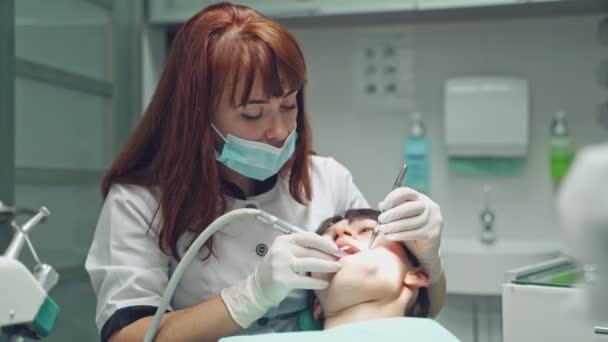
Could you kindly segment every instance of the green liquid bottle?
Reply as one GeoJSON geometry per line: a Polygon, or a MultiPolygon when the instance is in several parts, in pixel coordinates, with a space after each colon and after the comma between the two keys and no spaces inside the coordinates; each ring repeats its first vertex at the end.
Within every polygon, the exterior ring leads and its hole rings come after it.
{"type": "Polygon", "coordinates": [[[556,113],[551,126],[551,137],[550,156],[549,160],[550,164],[550,174],[552,179],[555,183],[559,183],[566,175],[572,162],[574,154],[574,150],[572,140],[569,135],[566,118],[564,112],[560,111],[556,113]]]}

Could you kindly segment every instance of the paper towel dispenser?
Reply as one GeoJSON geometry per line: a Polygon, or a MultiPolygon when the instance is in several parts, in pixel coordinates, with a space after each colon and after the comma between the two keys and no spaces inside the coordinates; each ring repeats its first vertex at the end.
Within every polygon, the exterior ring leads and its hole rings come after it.
{"type": "Polygon", "coordinates": [[[477,76],[475,77],[460,77],[447,80],[445,84],[445,139],[449,156],[474,157],[486,157],[490,156],[505,157],[521,157],[526,155],[529,142],[529,92],[527,80],[515,78],[488,76],[477,76]]]}

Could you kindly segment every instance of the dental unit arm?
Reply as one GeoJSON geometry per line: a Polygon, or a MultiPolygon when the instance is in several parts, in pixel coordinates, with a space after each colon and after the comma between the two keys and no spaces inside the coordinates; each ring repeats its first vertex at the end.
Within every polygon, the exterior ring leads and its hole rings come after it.
{"type": "Polygon", "coordinates": [[[219,217],[208,226],[194,241],[188,249],[174,271],[164,293],[151,325],[150,326],[144,339],[145,342],[151,342],[154,338],[162,317],[163,317],[175,290],[185,271],[188,266],[211,235],[218,231],[231,222],[248,217],[254,217],[271,228],[285,234],[304,232],[304,230],[294,226],[289,223],[263,211],[258,209],[246,209],[244,208],[231,211],[219,217]]]}
{"type": "Polygon", "coordinates": [[[57,284],[59,277],[51,265],[41,263],[28,236],[29,231],[36,225],[45,219],[50,213],[47,208],[43,207],[37,212],[31,210],[5,206],[0,201],[0,224],[9,223],[15,230],[13,238],[5,252],[0,258],[0,311],[0,326],[4,332],[11,336],[13,341],[18,341],[25,337],[39,339],[48,336],[54,327],[59,311],[59,307],[47,293],[57,284]],[[18,258],[25,243],[27,243],[37,264],[31,272],[18,258]],[[20,227],[14,220],[15,216],[25,215],[33,216],[20,227]]]}

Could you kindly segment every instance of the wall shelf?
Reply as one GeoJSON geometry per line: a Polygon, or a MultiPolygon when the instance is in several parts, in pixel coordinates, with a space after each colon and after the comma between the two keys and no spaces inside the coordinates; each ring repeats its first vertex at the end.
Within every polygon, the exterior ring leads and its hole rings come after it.
{"type": "Polygon", "coordinates": [[[357,25],[362,26],[442,22],[453,22],[519,18],[550,17],[601,14],[608,14],[608,1],[600,0],[560,0],[555,1],[537,2],[499,5],[452,8],[442,8],[407,11],[398,11],[360,14],[315,16],[307,17],[279,18],[280,22],[292,27],[336,27],[357,25]]]}
{"type": "MultiPolygon", "coordinates": [[[[249,0],[236,2],[248,4],[272,17],[293,25],[313,25],[368,24],[372,25],[390,22],[461,20],[474,20],[510,17],[552,16],[603,13],[608,11],[608,1],[600,0],[481,0],[446,1],[434,0],[424,4],[423,0],[379,0],[374,2],[359,0],[354,2],[321,0],[284,1],[279,5],[274,5],[274,2],[258,2],[249,0]]],[[[148,23],[173,26],[180,25],[202,8],[216,2],[212,0],[175,2],[170,0],[149,0],[148,23]]]]}

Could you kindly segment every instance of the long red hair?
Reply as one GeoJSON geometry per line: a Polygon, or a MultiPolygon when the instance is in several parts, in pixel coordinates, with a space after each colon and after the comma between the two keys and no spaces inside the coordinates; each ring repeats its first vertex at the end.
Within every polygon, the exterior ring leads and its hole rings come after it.
{"type": "MultiPolygon", "coordinates": [[[[199,234],[215,219],[226,211],[227,202],[221,191],[219,168],[214,155],[214,136],[209,124],[224,91],[231,91],[232,98],[243,103],[249,98],[255,75],[262,75],[266,97],[283,96],[286,87],[290,90],[297,90],[297,125],[298,139],[294,155],[284,168],[283,175],[289,175],[289,188],[294,199],[303,204],[310,201],[312,194],[309,163],[311,148],[311,136],[308,120],[305,113],[304,90],[306,82],[306,68],[302,52],[295,39],[282,25],[247,7],[228,3],[220,3],[204,9],[187,21],[177,33],[161,77],[150,103],[134,132],[104,177],[101,185],[102,197],[106,197],[112,184],[133,184],[159,190],[159,210],[162,218],[162,228],[159,234],[159,247],[167,254],[180,259],[177,246],[178,239],[188,230],[199,234]],[[237,82],[244,82],[243,94],[235,94],[237,82]]],[[[212,252],[211,239],[206,244],[212,252]]]]}

